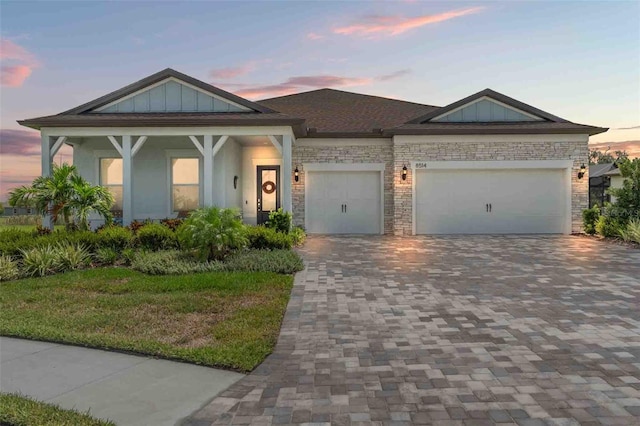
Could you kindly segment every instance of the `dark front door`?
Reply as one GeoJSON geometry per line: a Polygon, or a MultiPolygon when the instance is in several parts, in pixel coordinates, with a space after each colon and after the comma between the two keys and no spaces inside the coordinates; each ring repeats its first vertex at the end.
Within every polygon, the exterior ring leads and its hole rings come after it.
{"type": "Polygon", "coordinates": [[[257,166],[257,192],[258,196],[257,201],[257,224],[264,224],[268,219],[270,212],[276,210],[280,207],[280,166],[257,166]]]}

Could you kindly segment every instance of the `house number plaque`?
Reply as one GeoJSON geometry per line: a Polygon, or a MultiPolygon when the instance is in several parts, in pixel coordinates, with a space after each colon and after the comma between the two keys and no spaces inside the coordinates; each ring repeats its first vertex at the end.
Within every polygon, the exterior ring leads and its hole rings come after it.
{"type": "Polygon", "coordinates": [[[415,169],[426,169],[427,167],[427,163],[425,162],[416,162],[415,165],[415,169]]]}

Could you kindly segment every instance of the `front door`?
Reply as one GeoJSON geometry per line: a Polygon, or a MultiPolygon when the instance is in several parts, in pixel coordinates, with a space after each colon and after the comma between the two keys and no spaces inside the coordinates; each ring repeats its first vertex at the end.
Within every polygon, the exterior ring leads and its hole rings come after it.
{"type": "Polygon", "coordinates": [[[268,221],[269,213],[280,208],[280,166],[257,166],[257,224],[263,224],[268,221]]]}

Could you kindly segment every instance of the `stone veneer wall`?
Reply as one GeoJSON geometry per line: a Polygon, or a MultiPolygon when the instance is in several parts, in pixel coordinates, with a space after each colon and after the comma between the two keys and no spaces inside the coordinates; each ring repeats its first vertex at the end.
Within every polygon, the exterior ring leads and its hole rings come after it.
{"type": "Polygon", "coordinates": [[[491,160],[495,161],[510,160],[550,160],[569,159],[573,160],[573,169],[571,173],[572,185],[572,232],[577,233],[582,232],[582,221],[581,214],[582,210],[588,207],[588,174],[579,180],[577,175],[582,164],[588,164],[588,146],[586,141],[580,142],[418,142],[405,142],[396,140],[394,148],[394,189],[393,193],[394,201],[394,235],[412,235],[412,180],[411,161],[452,161],[491,160]],[[400,176],[403,165],[407,165],[409,169],[407,180],[402,182],[400,176]]]}
{"type": "Polygon", "coordinates": [[[384,234],[393,234],[393,220],[394,199],[393,194],[393,149],[390,143],[382,145],[378,144],[366,145],[324,146],[320,145],[314,146],[294,145],[292,151],[293,170],[298,166],[299,172],[299,182],[293,182],[292,189],[293,219],[295,225],[304,226],[305,210],[305,174],[303,163],[385,163],[384,182],[384,234]]]}

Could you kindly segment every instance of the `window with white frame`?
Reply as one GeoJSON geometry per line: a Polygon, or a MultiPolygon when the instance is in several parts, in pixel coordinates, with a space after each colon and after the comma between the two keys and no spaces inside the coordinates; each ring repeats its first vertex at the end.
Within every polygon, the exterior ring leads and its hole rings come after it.
{"type": "Polygon", "coordinates": [[[199,158],[171,158],[171,180],[172,210],[175,212],[196,210],[199,206],[200,201],[199,178],[199,158]]]}
{"type": "Polygon", "coordinates": [[[100,185],[107,188],[114,197],[114,205],[112,206],[112,210],[122,210],[123,188],[123,165],[122,158],[100,158],[100,185]]]}

